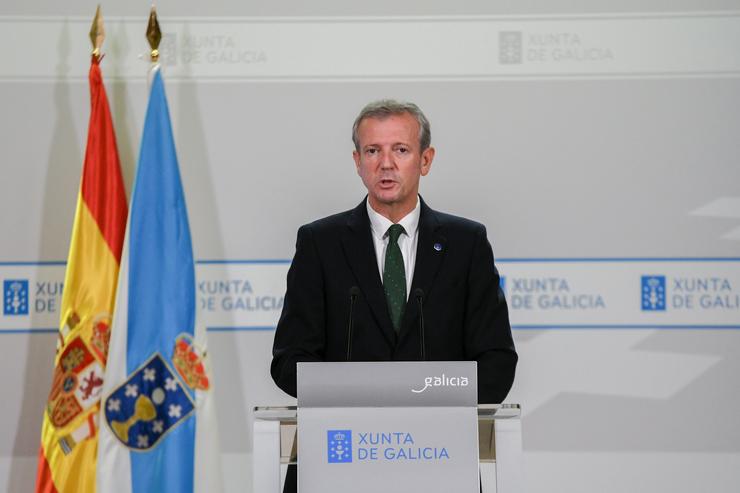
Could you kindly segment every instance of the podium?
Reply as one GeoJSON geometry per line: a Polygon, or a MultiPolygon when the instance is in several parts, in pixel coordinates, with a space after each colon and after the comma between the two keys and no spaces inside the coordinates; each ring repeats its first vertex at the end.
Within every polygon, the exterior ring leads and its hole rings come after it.
{"type": "Polygon", "coordinates": [[[298,407],[257,407],[254,411],[253,436],[253,491],[261,493],[282,493],[284,480],[289,466],[299,464],[299,490],[303,493],[342,491],[444,491],[479,492],[494,493],[523,493],[520,411],[518,404],[475,405],[477,393],[475,362],[394,362],[390,363],[315,363],[299,365],[299,392],[298,407]]]}

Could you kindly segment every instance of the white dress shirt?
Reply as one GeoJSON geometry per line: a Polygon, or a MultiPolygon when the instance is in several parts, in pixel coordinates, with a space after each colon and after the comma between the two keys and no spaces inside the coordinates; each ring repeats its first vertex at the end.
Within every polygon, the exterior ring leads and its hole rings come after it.
{"type": "MultiPolygon", "coordinates": [[[[409,295],[414,273],[416,255],[418,240],[418,228],[420,213],[420,202],[417,196],[416,207],[397,223],[404,227],[405,233],[400,235],[398,243],[404,262],[406,281],[407,300],[409,295]]],[[[381,280],[383,279],[386,250],[389,240],[387,232],[393,224],[390,220],[375,211],[367,199],[366,204],[371,227],[372,236],[381,280]]]]}

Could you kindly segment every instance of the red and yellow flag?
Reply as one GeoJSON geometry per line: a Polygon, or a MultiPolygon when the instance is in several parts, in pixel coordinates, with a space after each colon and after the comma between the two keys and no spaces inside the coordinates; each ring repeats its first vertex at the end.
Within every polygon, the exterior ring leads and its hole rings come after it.
{"type": "Polygon", "coordinates": [[[91,104],[87,146],[67,264],[62,301],[60,327],[52,385],[44,415],[35,492],[82,493],[95,491],[98,417],[116,288],[127,217],[127,203],[110,111],[99,65],[100,57],[93,56],[89,77],[91,104]]]}

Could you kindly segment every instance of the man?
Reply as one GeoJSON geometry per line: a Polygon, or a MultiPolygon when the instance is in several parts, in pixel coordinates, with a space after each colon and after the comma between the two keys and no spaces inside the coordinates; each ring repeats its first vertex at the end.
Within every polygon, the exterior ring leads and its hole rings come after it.
{"type": "Polygon", "coordinates": [[[483,224],[431,210],[418,195],[420,177],[429,174],[434,156],[428,119],[415,104],[384,100],[367,104],[353,124],[354,162],[369,195],[357,208],[301,226],[298,233],[295,256],[289,271],[283,309],[275,334],[271,374],[278,386],[290,395],[296,396],[296,363],[311,361],[345,361],[471,360],[478,361],[478,399],[480,403],[499,403],[505,398],[513,382],[517,356],[513,344],[506,305],[483,224]]]}

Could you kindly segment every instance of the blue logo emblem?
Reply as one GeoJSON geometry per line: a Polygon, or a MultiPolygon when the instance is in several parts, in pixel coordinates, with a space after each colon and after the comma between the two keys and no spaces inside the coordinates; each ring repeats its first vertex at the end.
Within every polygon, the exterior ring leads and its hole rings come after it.
{"type": "Polygon", "coordinates": [[[331,463],[352,463],[352,434],[351,430],[327,430],[327,440],[328,462],[331,463]]]}
{"type": "Polygon", "coordinates": [[[127,447],[137,450],[147,450],[152,448],[169,432],[185,420],[194,411],[194,404],[188,393],[160,355],[156,353],[105,399],[104,406],[105,419],[114,435],[127,447]]]}
{"type": "Polygon", "coordinates": [[[641,307],[643,311],[666,311],[666,280],[665,276],[652,275],[654,276],[642,276],[641,281],[641,307]]]}
{"type": "Polygon", "coordinates": [[[28,315],[28,280],[4,280],[3,287],[4,309],[3,311],[4,315],[28,315]]]}

